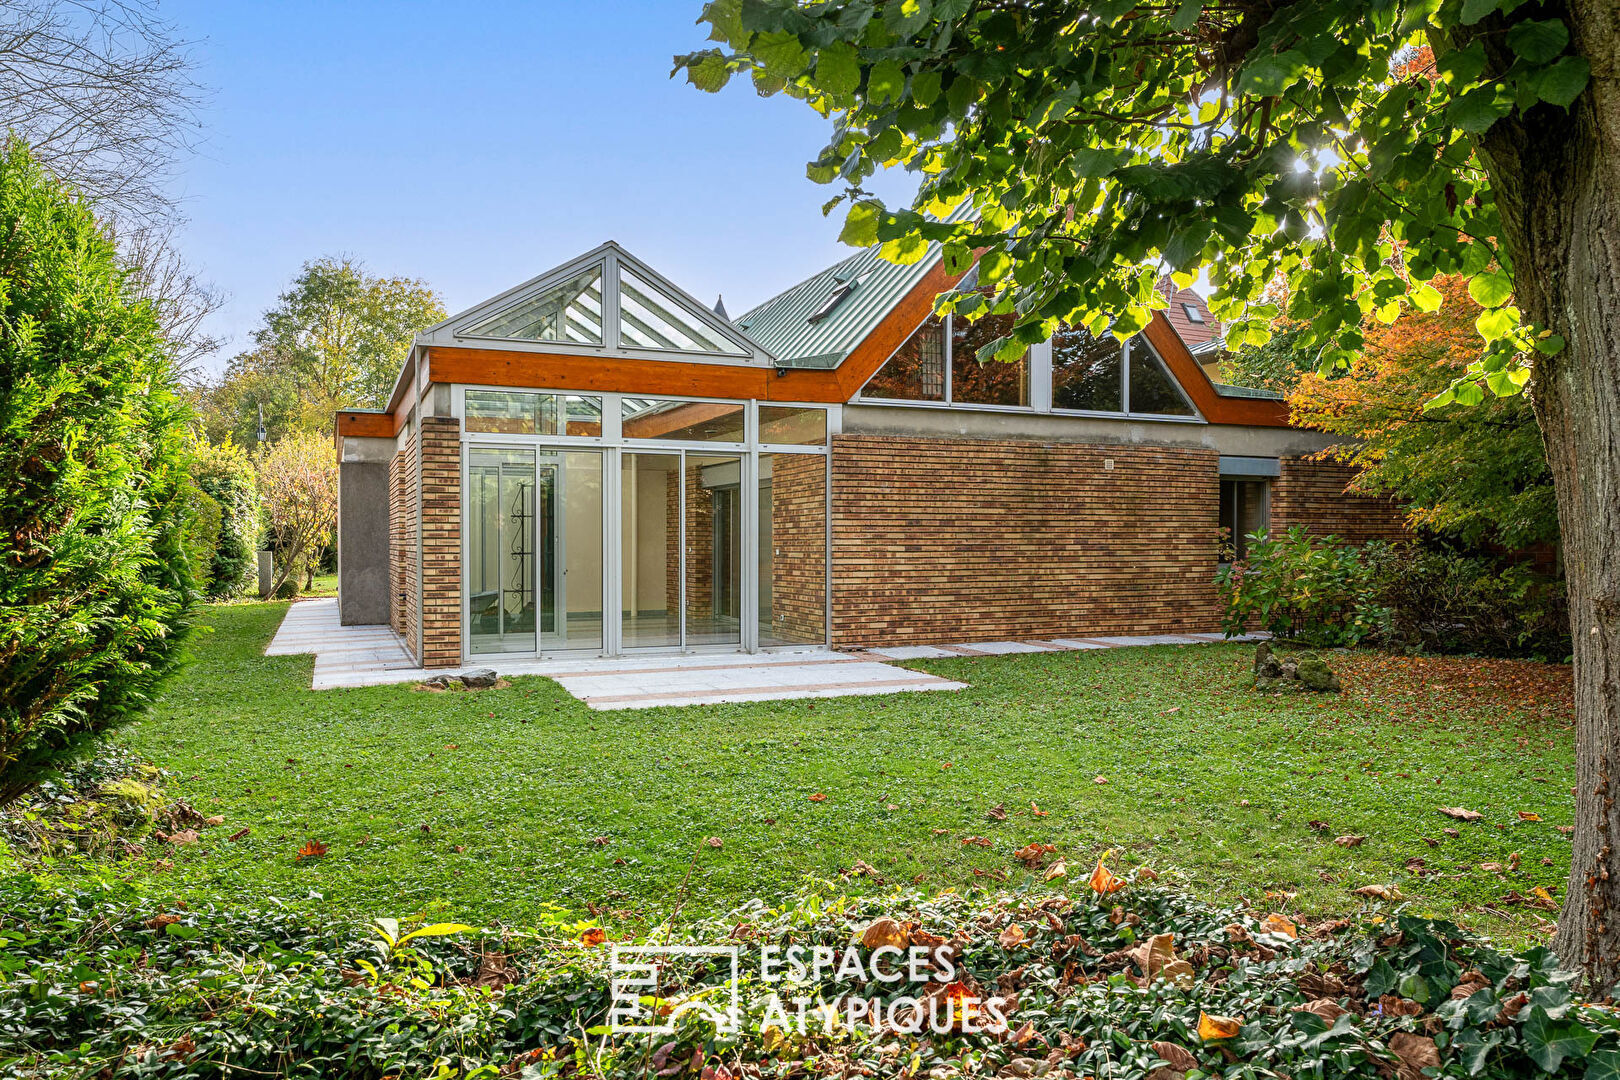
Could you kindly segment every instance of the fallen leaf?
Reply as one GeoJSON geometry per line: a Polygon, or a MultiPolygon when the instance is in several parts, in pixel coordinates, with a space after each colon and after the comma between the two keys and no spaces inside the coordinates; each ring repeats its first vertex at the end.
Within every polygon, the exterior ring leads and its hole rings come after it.
{"type": "Polygon", "coordinates": [[[1060,858],[1043,874],[1043,880],[1047,881],[1051,881],[1059,878],[1066,877],[1066,863],[1064,859],[1060,858]]]}
{"type": "Polygon", "coordinates": [[[822,802],[826,801],[827,797],[825,794],[819,792],[809,795],[809,801],[816,802],[822,802]]]}
{"type": "Polygon", "coordinates": [[[1109,783],[1109,780],[1103,776],[1099,775],[1094,778],[1094,783],[1100,785],[1105,785],[1109,783]]]}
{"type": "Polygon", "coordinates": [[[1125,887],[1125,882],[1115,877],[1105,866],[1102,858],[1099,858],[1094,871],[1089,880],[1089,885],[1094,892],[1105,895],[1119,891],[1125,887]]]}
{"type": "Polygon", "coordinates": [[[1569,835],[1575,831],[1574,826],[1566,825],[1559,825],[1554,827],[1560,834],[1569,835]]]}
{"type": "Polygon", "coordinates": [[[317,840],[310,840],[300,848],[295,857],[295,862],[307,859],[317,859],[322,857],[329,851],[325,844],[317,840]]]}
{"type": "Polygon", "coordinates": [[[1439,812],[1454,819],[1466,822],[1476,822],[1483,819],[1483,814],[1459,806],[1455,807],[1438,807],[1439,812]]]}
{"type": "Polygon", "coordinates": [[[1333,1023],[1347,1011],[1333,1000],[1328,998],[1322,998],[1295,1007],[1293,1011],[1301,1011],[1313,1013],[1329,1024],[1333,1023]]]}
{"type": "Polygon", "coordinates": [[[1538,822],[1542,820],[1540,815],[1532,812],[1518,811],[1517,816],[1521,821],[1530,822],[1538,822]]]}
{"type": "Polygon", "coordinates": [[[174,845],[179,846],[194,844],[199,841],[199,834],[194,829],[186,829],[168,835],[168,842],[174,845]]]}
{"type": "Polygon", "coordinates": [[[1013,858],[1030,870],[1036,870],[1042,867],[1045,855],[1056,850],[1053,845],[1037,843],[1031,843],[1013,852],[1013,858]]]}
{"type": "Polygon", "coordinates": [[[606,836],[598,836],[591,839],[591,844],[599,847],[608,845],[612,840],[606,836]]]}
{"type": "Polygon", "coordinates": [[[1445,835],[1451,838],[1455,839],[1460,837],[1460,831],[1454,828],[1447,827],[1442,830],[1445,835]]]}
{"type": "Polygon", "coordinates": [[[1366,885],[1350,891],[1355,895],[1371,898],[1393,901],[1404,898],[1399,890],[1393,886],[1377,885],[1366,885]]]}
{"type": "Polygon", "coordinates": [[[605,941],[607,936],[605,930],[601,928],[589,928],[583,932],[580,939],[582,944],[589,947],[600,945],[605,941]]]}
{"type": "Polygon", "coordinates": [[[1401,1031],[1390,1036],[1388,1043],[1390,1049],[1402,1063],[1398,1073],[1400,1080],[1421,1080],[1425,1069],[1438,1068],[1440,1061],[1434,1038],[1401,1031]]]}
{"type": "Polygon", "coordinates": [[[1025,939],[1026,934],[1022,926],[1017,923],[1012,923],[1001,931],[997,938],[998,943],[1003,949],[1010,950],[1022,943],[1025,939]]]}
{"type": "Polygon", "coordinates": [[[910,935],[906,927],[893,918],[884,917],[876,920],[867,926],[862,933],[861,942],[864,947],[871,949],[887,946],[899,949],[905,948],[910,942],[910,935]]]}
{"type": "Polygon", "coordinates": [[[708,846],[715,849],[719,849],[723,847],[723,842],[720,838],[711,836],[705,841],[708,846]]]}
{"type": "Polygon", "coordinates": [[[1037,805],[1032,801],[1030,805],[1031,809],[1032,815],[1036,817],[1042,817],[1049,816],[1049,812],[1039,809],[1037,805]]]}
{"type": "Polygon", "coordinates": [[[1282,935],[1294,940],[1298,936],[1298,930],[1295,923],[1279,913],[1269,913],[1260,925],[1263,932],[1282,935]]]}
{"type": "Polygon", "coordinates": [[[233,834],[228,839],[231,841],[237,841],[246,838],[251,832],[251,828],[245,827],[233,834]]]}
{"type": "Polygon", "coordinates": [[[1348,848],[1357,847],[1361,846],[1365,842],[1366,836],[1350,835],[1336,837],[1333,842],[1337,845],[1348,848]]]}
{"type": "Polygon", "coordinates": [[[1506,869],[1501,863],[1495,862],[1483,862],[1479,864],[1479,870],[1490,873],[1501,873],[1506,869]]]}
{"type": "Polygon", "coordinates": [[[1151,1043],[1154,1053],[1174,1069],[1185,1072],[1196,1068],[1198,1064],[1197,1058],[1189,1051],[1177,1044],[1165,1041],[1151,1043]]]}
{"type": "Polygon", "coordinates": [[[1232,1038],[1238,1034],[1242,1026],[1242,1017],[1235,1018],[1204,1013],[1201,1009],[1197,1030],[1201,1040],[1210,1041],[1232,1038]]]}
{"type": "Polygon", "coordinates": [[[166,913],[157,915],[146,921],[146,927],[155,930],[162,930],[172,924],[179,922],[181,917],[179,915],[166,913]]]}
{"type": "Polygon", "coordinates": [[[225,820],[223,816],[217,815],[208,817],[203,820],[204,827],[213,827],[221,825],[225,820]]]}
{"type": "Polygon", "coordinates": [[[933,835],[937,836],[946,834],[951,830],[943,828],[936,828],[931,830],[933,835]]]}
{"type": "Polygon", "coordinates": [[[987,818],[996,821],[1006,821],[1008,816],[1007,812],[1002,804],[998,804],[987,811],[987,818]]]}
{"type": "Polygon", "coordinates": [[[977,836],[970,836],[962,838],[961,843],[964,845],[971,845],[989,848],[993,845],[993,841],[989,838],[977,836]]]}
{"type": "Polygon", "coordinates": [[[900,809],[899,805],[890,803],[886,805],[885,809],[889,811],[896,811],[900,809]]]}
{"type": "Polygon", "coordinates": [[[1314,831],[1322,832],[1329,831],[1330,827],[1328,823],[1320,820],[1312,820],[1308,822],[1308,828],[1314,831]]]}

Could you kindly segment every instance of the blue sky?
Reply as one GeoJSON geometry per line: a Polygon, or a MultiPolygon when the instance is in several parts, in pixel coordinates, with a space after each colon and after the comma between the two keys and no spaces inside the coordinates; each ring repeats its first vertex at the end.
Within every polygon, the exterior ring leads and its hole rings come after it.
{"type": "MultiPolygon", "coordinates": [[[[201,118],[200,152],[180,164],[176,182],[189,222],[181,241],[186,257],[229,298],[211,328],[227,339],[214,367],[235,352],[304,261],[324,255],[356,255],[375,273],[423,278],[455,312],[611,238],[708,302],[722,292],[733,315],[848,253],[835,241],[842,213],[823,219],[819,206],[837,190],[808,182],[803,166],[824,143],[829,125],[802,103],[785,97],[761,99],[743,82],[710,96],[668,77],[672,55],[704,45],[699,0],[450,4],[411,2],[266,3],[237,0],[165,0],[160,9],[197,43],[198,78],[213,91],[201,118]]],[[[888,197],[905,197],[910,179],[895,175],[876,187],[888,197]]]]}

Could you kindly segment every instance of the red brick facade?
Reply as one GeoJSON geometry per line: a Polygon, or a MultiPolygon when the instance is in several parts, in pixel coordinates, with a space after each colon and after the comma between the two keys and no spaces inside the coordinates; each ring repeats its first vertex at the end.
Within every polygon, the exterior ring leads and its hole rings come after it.
{"type": "Polygon", "coordinates": [[[462,664],[461,535],[461,466],[460,421],[447,417],[427,417],[422,419],[421,510],[422,592],[423,597],[421,661],[424,667],[453,667],[462,664]]]}
{"type": "Polygon", "coordinates": [[[825,640],[826,608],[826,458],[819,455],[776,454],[771,456],[770,508],[771,549],[761,560],[760,567],[769,569],[771,593],[768,612],[762,604],[759,632],[762,643],[811,643],[825,640]]]}
{"type": "Polygon", "coordinates": [[[1401,510],[1390,500],[1347,493],[1347,488],[1357,473],[1352,467],[1336,462],[1294,457],[1281,460],[1279,478],[1272,485],[1270,504],[1270,531],[1275,537],[1291,526],[1302,525],[1315,535],[1334,535],[1352,545],[1378,539],[1395,541],[1408,535],[1401,510]]]}
{"type": "Polygon", "coordinates": [[[833,442],[833,639],[835,647],[1208,630],[1219,624],[1212,581],[1217,551],[1218,456],[1213,450],[839,435],[833,442]]]}
{"type": "Polygon", "coordinates": [[[417,570],[417,535],[416,502],[418,471],[417,436],[413,430],[390,462],[390,625],[414,650],[420,626],[419,585],[417,570]]]}
{"type": "MultiPolygon", "coordinates": [[[[833,641],[839,647],[1219,630],[1220,616],[1213,581],[1218,553],[1219,473],[1215,450],[841,435],[833,442],[833,641]]],[[[1400,514],[1387,502],[1343,493],[1350,474],[1342,465],[1288,458],[1272,496],[1272,529],[1297,522],[1356,541],[1402,534],[1400,514]]]]}

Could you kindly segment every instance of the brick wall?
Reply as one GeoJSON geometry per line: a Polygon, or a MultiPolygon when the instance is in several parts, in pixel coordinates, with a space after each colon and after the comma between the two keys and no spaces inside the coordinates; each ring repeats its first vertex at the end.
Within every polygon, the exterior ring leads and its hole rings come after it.
{"type": "Polygon", "coordinates": [[[391,459],[389,473],[390,497],[390,625],[406,642],[410,649],[415,650],[420,620],[418,605],[417,552],[416,489],[418,466],[417,435],[413,432],[408,435],[404,445],[391,459]]]}
{"type": "Polygon", "coordinates": [[[1360,544],[1372,539],[1398,540],[1408,536],[1401,510],[1391,500],[1346,492],[1357,470],[1341,463],[1298,457],[1283,459],[1280,464],[1280,476],[1273,482],[1270,501],[1270,533],[1279,537],[1289,526],[1302,525],[1317,535],[1332,534],[1352,544],[1360,544]]]}
{"type": "Polygon", "coordinates": [[[1212,450],[843,435],[833,440],[833,643],[844,646],[1217,630],[1220,625],[1213,586],[1218,534],[1218,455],[1212,450]]]}
{"type": "MultiPolygon", "coordinates": [[[[703,468],[713,460],[690,456],[685,461],[684,485],[686,509],[686,530],[683,540],[686,564],[686,611],[690,619],[705,619],[714,616],[714,493],[703,485],[703,468]]],[[[678,530],[672,525],[672,535],[678,535],[678,530]]],[[[677,610],[672,598],[670,610],[677,610]]]]}
{"type": "Polygon", "coordinates": [[[777,454],[772,456],[771,505],[771,548],[763,564],[770,568],[771,610],[761,615],[761,642],[818,643],[825,640],[826,520],[826,459],[818,455],[777,454]]]}
{"type": "Polygon", "coordinates": [[[461,618],[461,474],[460,421],[451,417],[423,417],[421,435],[422,665],[429,668],[458,666],[462,663],[461,618]]]}

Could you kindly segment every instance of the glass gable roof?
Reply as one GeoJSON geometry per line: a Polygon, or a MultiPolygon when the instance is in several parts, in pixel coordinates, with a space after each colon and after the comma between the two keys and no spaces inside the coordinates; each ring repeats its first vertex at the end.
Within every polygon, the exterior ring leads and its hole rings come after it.
{"type": "Polygon", "coordinates": [[[620,316],[620,342],[623,347],[674,351],[715,353],[746,357],[747,352],[688,313],[682,304],[639,276],[621,261],[619,298],[620,316]]]}
{"type": "Polygon", "coordinates": [[[467,331],[470,335],[521,340],[601,344],[603,340],[602,293],[603,266],[597,264],[567,281],[514,305],[467,331]]]}

